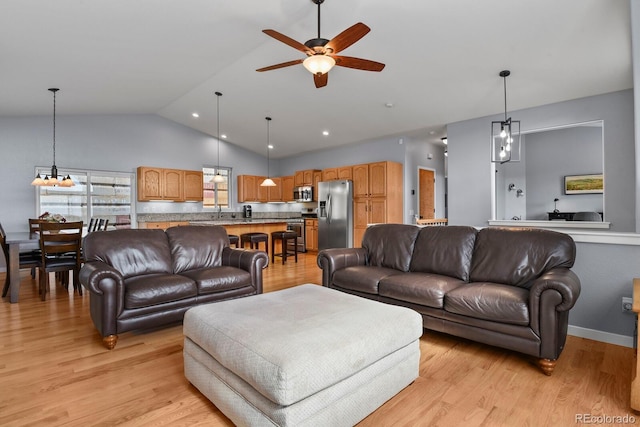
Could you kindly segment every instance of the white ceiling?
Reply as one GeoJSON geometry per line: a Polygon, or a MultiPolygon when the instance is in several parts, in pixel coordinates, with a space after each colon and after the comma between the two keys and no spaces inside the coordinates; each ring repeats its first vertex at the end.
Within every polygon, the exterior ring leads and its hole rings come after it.
{"type": "Polygon", "coordinates": [[[279,158],[313,150],[393,135],[420,136],[436,142],[443,134],[446,123],[504,112],[503,83],[498,71],[509,68],[513,74],[507,79],[508,107],[512,110],[631,88],[632,78],[629,0],[326,0],[322,6],[322,37],[329,39],[360,20],[370,27],[372,31],[342,54],[383,62],[387,67],[379,73],[336,67],[329,73],[328,87],[316,89],[311,75],[300,65],[258,74],[254,69],[304,57],[302,53],[262,33],[261,29],[273,29],[303,43],[317,35],[317,6],[308,0],[2,0],[0,7],[0,116],[43,115],[52,113],[50,87],[59,87],[57,114],[143,114],[154,113],[215,136],[217,132],[215,90],[224,93],[220,101],[221,133],[227,133],[231,142],[262,154],[266,148],[266,115],[271,116],[272,157],[279,158]],[[321,136],[322,130],[330,130],[330,137],[321,136]],[[197,120],[190,115],[195,111],[201,115],[197,120]]]}

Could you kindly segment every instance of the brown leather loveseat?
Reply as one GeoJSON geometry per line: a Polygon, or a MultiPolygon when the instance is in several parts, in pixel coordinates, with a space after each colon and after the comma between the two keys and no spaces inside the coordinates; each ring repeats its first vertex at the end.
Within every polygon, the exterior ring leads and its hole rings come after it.
{"type": "Polygon", "coordinates": [[[166,230],[131,229],[97,232],[87,235],[83,244],[85,263],[80,272],[80,282],[90,293],[90,312],[94,324],[103,338],[106,348],[113,349],[117,342],[118,334],[127,331],[154,327],[182,320],[186,310],[195,305],[236,298],[262,293],[262,269],[268,265],[268,256],[263,252],[230,248],[226,230],[220,226],[185,226],[170,228],[166,230]]]}
{"type": "Polygon", "coordinates": [[[580,293],[580,280],[570,269],[574,264],[576,249],[573,239],[566,234],[540,229],[485,228],[479,231],[472,227],[460,226],[419,227],[399,224],[385,224],[368,227],[360,248],[322,250],[317,256],[318,265],[323,271],[323,285],[367,298],[412,308],[422,315],[425,328],[516,351],[536,357],[539,365],[547,375],[551,375],[566,340],[569,310],[573,307],[580,293]]]}

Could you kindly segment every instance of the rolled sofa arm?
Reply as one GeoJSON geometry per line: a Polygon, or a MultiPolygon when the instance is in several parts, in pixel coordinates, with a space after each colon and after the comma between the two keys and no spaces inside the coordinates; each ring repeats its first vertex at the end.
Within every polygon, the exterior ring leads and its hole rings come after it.
{"type": "Polygon", "coordinates": [[[317,266],[323,270],[323,286],[329,287],[332,282],[333,274],[339,270],[347,267],[361,265],[366,265],[367,257],[367,253],[365,249],[361,248],[336,248],[332,249],[324,249],[319,252],[317,258],[317,266]]]}
{"type": "Polygon", "coordinates": [[[567,268],[555,268],[548,271],[534,281],[530,289],[530,304],[532,307],[540,305],[540,298],[544,292],[550,289],[556,290],[561,295],[561,301],[555,307],[555,311],[567,311],[572,308],[580,295],[581,287],[580,281],[576,274],[567,268]]]}
{"type": "Polygon", "coordinates": [[[85,263],[81,269],[79,275],[80,283],[91,292],[100,295],[111,294],[116,295],[116,288],[123,289],[124,287],[124,279],[120,273],[113,267],[101,261],[91,261],[85,263]],[[115,287],[110,285],[115,282],[115,287]],[[108,281],[104,279],[112,279],[112,281],[108,281]]]}
{"type": "Polygon", "coordinates": [[[229,247],[224,247],[222,254],[222,265],[235,267],[246,271],[250,273],[252,282],[256,288],[256,292],[260,295],[263,291],[263,287],[262,270],[268,266],[269,258],[267,254],[262,251],[258,251],[238,249],[233,249],[229,247]]]}

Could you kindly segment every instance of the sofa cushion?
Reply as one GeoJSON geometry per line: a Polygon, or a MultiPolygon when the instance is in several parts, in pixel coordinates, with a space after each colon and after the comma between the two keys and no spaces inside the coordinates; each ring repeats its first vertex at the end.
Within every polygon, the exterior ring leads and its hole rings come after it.
{"type": "Polygon", "coordinates": [[[408,271],[415,240],[420,230],[418,227],[404,224],[380,224],[371,226],[367,228],[363,237],[362,246],[367,251],[368,259],[368,263],[373,266],[390,268],[404,272],[408,271]]]}
{"type": "Polygon", "coordinates": [[[219,267],[222,262],[222,251],[224,247],[229,245],[227,233],[225,228],[221,226],[180,226],[176,227],[172,227],[166,230],[171,250],[173,272],[176,273],[203,268],[219,267]]]}
{"type": "Polygon", "coordinates": [[[125,280],[125,286],[124,305],[126,309],[133,309],[156,305],[169,302],[197,296],[197,290],[195,282],[189,278],[181,275],[165,274],[152,274],[133,277],[125,280]]]}
{"type": "Polygon", "coordinates": [[[361,266],[353,266],[338,270],[334,273],[333,282],[332,284],[340,288],[377,295],[379,282],[386,277],[397,274],[403,274],[400,271],[383,267],[361,266]]]}
{"type": "Polygon", "coordinates": [[[180,273],[196,282],[199,295],[207,294],[241,288],[248,286],[252,286],[251,276],[249,272],[235,267],[227,266],[220,266],[220,267],[200,269],[180,273]]]}
{"type": "Polygon", "coordinates": [[[576,248],[573,239],[567,234],[541,229],[523,229],[495,228],[489,227],[479,231],[476,240],[471,269],[470,282],[488,282],[499,283],[529,288],[534,280],[543,273],[555,267],[572,267],[575,259],[576,248]]]}
{"type": "Polygon", "coordinates": [[[380,280],[379,287],[379,295],[398,300],[441,309],[444,305],[444,297],[446,293],[464,284],[464,281],[456,278],[440,275],[425,273],[406,273],[389,276],[380,280]]]}
{"type": "Polygon", "coordinates": [[[433,273],[457,278],[468,282],[477,230],[473,227],[467,226],[442,226],[440,227],[426,227],[422,228],[416,239],[410,266],[410,271],[415,272],[433,273]]]}
{"type": "Polygon", "coordinates": [[[157,229],[122,229],[101,233],[90,233],[83,239],[83,250],[86,261],[102,261],[118,270],[125,279],[130,277],[151,274],[172,274],[172,262],[168,239],[164,231],[157,229]]]}
{"type": "Polygon", "coordinates": [[[512,286],[493,283],[469,283],[452,290],[446,294],[444,308],[448,312],[480,319],[526,326],[529,325],[529,312],[528,307],[529,293],[527,289],[512,286]]]}

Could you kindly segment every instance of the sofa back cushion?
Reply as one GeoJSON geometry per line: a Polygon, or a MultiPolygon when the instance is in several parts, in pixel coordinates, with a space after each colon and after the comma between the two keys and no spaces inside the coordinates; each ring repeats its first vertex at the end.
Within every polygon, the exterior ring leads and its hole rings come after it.
{"type": "Polygon", "coordinates": [[[418,227],[412,225],[398,224],[380,224],[368,227],[363,237],[362,246],[367,252],[368,260],[369,265],[389,268],[405,272],[408,272],[415,240],[420,230],[418,227]]]}
{"type": "Polygon", "coordinates": [[[150,274],[172,273],[172,262],[168,239],[163,230],[151,229],[122,229],[120,230],[106,231],[89,233],[84,239],[83,250],[86,261],[101,261],[113,267],[123,275],[125,279],[134,276],[150,274]]]}
{"type": "Polygon", "coordinates": [[[410,271],[438,274],[457,278],[465,281],[469,280],[472,259],[477,232],[474,227],[466,226],[438,226],[422,228],[416,240],[410,266],[410,271]]]}
{"type": "Polygon", "coordinates": [[[222,265],[222,252],[225,246],[229,246],[228,236],[225,228],[221,226],[180,226],[167,229],[166,233],[168,237],[173,263],[173,270],[176,274],[184,271],[191,270],[216,267],[222,265]]]}
{"type": "Polygon", "coordinates": [[[569,235],[553,231],[540,229],[494,228],[490,227],[479,231],[474,249],[470,280],[474,282],[491,282],[512,285],[527,288],[531,287],[531,282],[548,270],[557,267],[571,268],[574,264],[576,251],[575,243],[569,235]]]}

